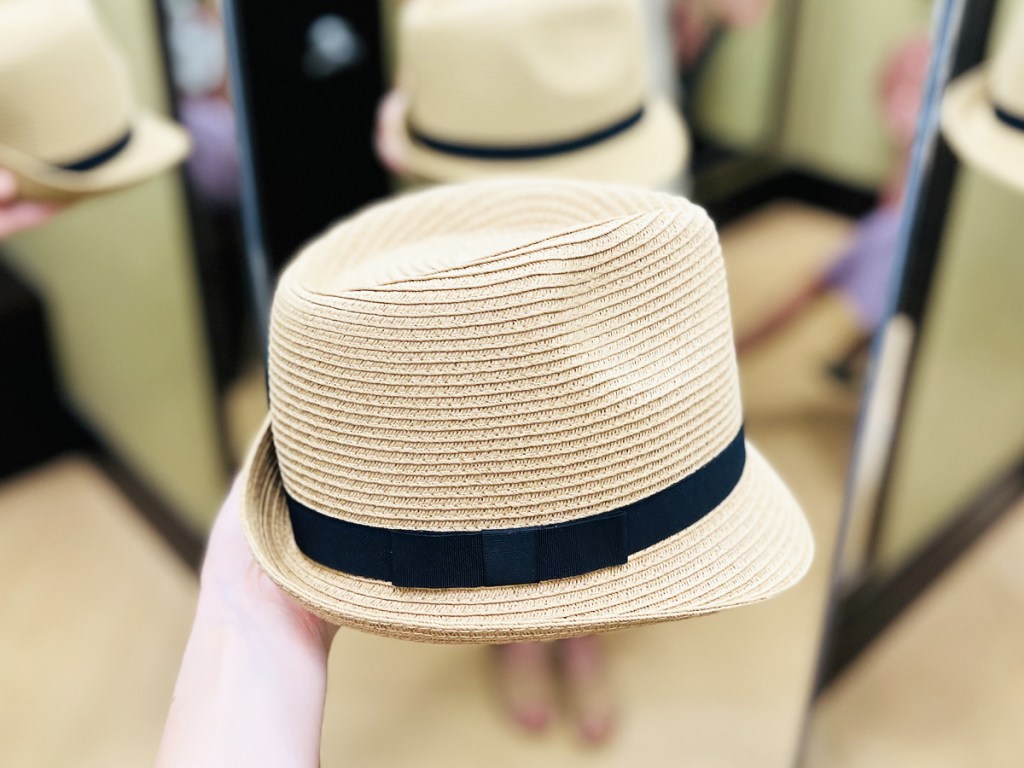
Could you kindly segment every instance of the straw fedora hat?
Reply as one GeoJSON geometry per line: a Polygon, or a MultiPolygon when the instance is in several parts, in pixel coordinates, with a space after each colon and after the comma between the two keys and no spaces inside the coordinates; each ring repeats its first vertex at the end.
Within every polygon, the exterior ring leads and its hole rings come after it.
{"type": "Polygon", "coordinates": [[[944,133],[954,151],[966,161],[1019,191],[1024,193],[1024,8],[1017,11],[991,62],[970,71],[953,81],[947,88],[943,99],[941,120],[944,133]]]}
{"type": "Polygon", "coordinates": [[[243,526],[256,558],[273,580],[326,621],[396,637],[439,642],[495,642],[558,637],[704,614],[769,598],[797,582],[809,567],[813,545],[807,522],[792,496],[755,448],[745,441],[723,261],[714,227],[703,210],[682,198],[623,186],[526,179],[478,182],[437,188],[378,205],[337,226],[305,248],[280,277],[272,309],[268,373],[271,414],[246,463],[243,526]]]}
{"type": "Polygon", "coordinates": [[[115,190],[140,182],[182,160],[190,144],[186,133],[173,123],[138,111],[134,104],[124,63],[101,27],[89,0],[6,0],[0,3],[0,165],[16,174],[22,197],[62,201],[115,190]]]}
{"type": "Polygon", "coordinates": [[[642,11],[637,0],[411,0],[403,7],[399,24],[399,87],[408,98],[408,111],[398,140],[410,172],[430,181],[453,181],[499,175],[536,175],[622,182],[651,187],[667,184],[685,167],[689,151],[689,138],[679,114],[668,99],[648,92],[642,11]]]}

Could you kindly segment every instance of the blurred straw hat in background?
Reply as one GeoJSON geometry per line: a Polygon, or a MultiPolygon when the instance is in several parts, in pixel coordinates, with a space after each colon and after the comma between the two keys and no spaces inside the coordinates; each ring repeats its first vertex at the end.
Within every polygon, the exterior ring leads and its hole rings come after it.
{"type": "Polygon", "coordinates": [[[188,135],[173,122],[140,111],[134,102],[124,61],[103,30],[89,0],[8,0],[0,3],[0,165],[17,175],[21,197],[65,201],[115,190],[143,181],[183,160],[189,148],[188,135]]]}
{"type": "Polygon", "coordinates": [[[403,6],[398,27],[399,87],[409,105],[399,138],[409,172],[429,181],[455,181],[487,176],[522,174],[622,182],[653,188],[671,183],[688,162],[689,138],[684,123],[670,99],[649,91],[642,7],[636,0],[411,0],[403,6]]]}
{"type": "Polygon", "coordinates": [[[1011,19],[1009,29],[998,45],[991,61],[966,73],[949,84],[943,99],[942,110],[942,129],[952,148],[964,161],[1024,193],[1024,8],[1019,8],[1011,19]]]}

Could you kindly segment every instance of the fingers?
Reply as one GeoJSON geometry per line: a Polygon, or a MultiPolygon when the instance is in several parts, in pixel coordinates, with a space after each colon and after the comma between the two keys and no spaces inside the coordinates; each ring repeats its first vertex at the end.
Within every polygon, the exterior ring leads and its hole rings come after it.
{"type": "Polygon", "coordinates": [[[616,720],[613,695],[604,650],[598,636],[585,636],[560,641],[557,646],[561,675],[567,703],[580,738],[589,744],[598,744],[607,740],[615,729],[616,720]]]}
{"type": "Polygon", "coordinates": [[[672,9],[672,22],[674,30],[674,44],[677,63],[685,70],[691,69],[699,58],[710,37],[710,21],[703,6],[691,2],[675,3],[672,9]]]}
{"type": "Polygon", "coordinates": [[[375,145],[380,162],[391,172],[400,176],[407,172],[403,146],[400,137],[407,107],[407,98],[399,89],[393,89],[382,98],[378,107],[375,132],[375,145]]]}
{"type": "Polygon", "coordinates": [[[19,232],[26,230],[44,223],[59,211],[59,207],[51,204],[31,201],[19,201],[18,197],[16,176],[8,170],[0,168],[0,240],[19,232]]]}
{"type": "Polygon", "coordinates": [[[52,205],[43,203],[26,201],[0,206],[0,240],[14,234],[43,224],[56,214],[59,209],[52,205]]]}
{"type": "Polygon", "coordinates": [[[0,207],[6,206],[14,201],[17,191],[17,184],[15,176],[9,171],[0,167],[0,207]]]}
{"type": "Polygon", "coordinates": [[[553,671],[547,645],[539,642],[527,642],[498,646],[493,649],[497,689],[503,708],[518,725],[528,731],[537,732],[547,727],[554,718],[555,698],[553,671]]]}

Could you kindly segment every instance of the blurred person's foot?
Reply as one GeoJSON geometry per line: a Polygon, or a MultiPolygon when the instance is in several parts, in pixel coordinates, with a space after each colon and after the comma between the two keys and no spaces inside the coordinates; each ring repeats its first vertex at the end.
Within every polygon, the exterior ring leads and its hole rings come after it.
{"type": "Polygon", "coordinates": [[[537,733],[547,727],[554,718],[555,696],[553,671],[547,645],[540,642],[526,642],[495,646],[494,651],[495,670],[498,692],[502,705],[516,723],[526,730],[537,733]]]}
{"type": "Polygon", "coordinates": [[[567,705],[580,738],[589,744],[598,744],[607,740],[614,730],[616,723],[614,701],[605,654],[600,639],[592,635],[561,640],[558,644],[558,654],[567,705]]]}

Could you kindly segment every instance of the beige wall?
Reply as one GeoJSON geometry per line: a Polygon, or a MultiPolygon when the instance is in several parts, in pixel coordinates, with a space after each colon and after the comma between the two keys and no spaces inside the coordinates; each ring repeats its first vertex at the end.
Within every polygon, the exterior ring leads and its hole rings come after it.
{"type": "MultiPolygon", "coordinates": [[[[43,227],[3,244],[13,266],[35,285],[46,301],[63,389],[71,405],[89,425],[197,530],[204,530],[215,510],[225,484],[215,427],[215,407],[180,182],[176,174],[165,174],[136,188],[77,205],[43,227]]],[[[144,104],[164,112],[162,76],[152,3],[135,0],[96,0],[96,4],[107,25],[128,56],[136,92],[144,104]]]]}
{"type": "Polygon", "coordinates": [[[884,570],[893,568],[961,509],[983,487],[1021,457],[1024,452],[1024,268],[1019,233],[1024,216],[1024,197],[982,176],[965,169],[956,190],[930,306],[923,327],[918,365],[909,395],[903,439],[895,458],[893,483],[887,501],[878,564],[884,570]]]}
{"type": "Polygon", "coordinates": [[[698,130],[727,146],[748,150],[763,148],[778,138],[773,135],[782,88],[785,60],[782,49],[783,25],[793,0],[777,0],[768,17],[755,27],[729,31],[713,52],[694,94],[694,112],[698,130]]]}
{"type": "MultiPolygon", "coordinates": [[[[1024,197],[962,165],[943,234],[939,265],[921,335],[920,355],[905,409],[902,441],[894,458],[892,482],[885,503],[885,520],[880,537],[877,568],[886,572],[897,567],[971,500],[982,488],[1019,459],[1024,448],[1024,399],[1021,395],[1024,378],[1024,305],[1020,301],[1024,275],[1018,232],[1024,216],[1024,197]]],[[[1015,8],[1024,13],[1024,0],[1004,0],[998,6],[989,45],[999,38],[1015,8]]],[[[852,520],[853,529],[863,527],[867,518],[852,520]]]]}
{"type": "Polygon", "coordinates": [[[887,58],[900,42],[916,31],[928,29],[932,4],[929,0],[857,0],[853,3],[833,0],[803,0],[794,43],[795,60],[783,144],[784,153],[796,163],[849,183],[874,186],[881,181],[892,163],[892,149],[886,136],[879,104],[879,85],[887,58]]]}
{"type": "Polygon", "coordinates": [[[896,46],[914,32],[928,29],[932,4],[931,0],[859,0],[850,3],[833,0],[801,0],[793,33],[784,29],[792,0],[779,0],[765,22],[751,29],[729,31],[711,58],[697,94],[696,109],[698,127],[727,145],[748,150],[772,144],[791,162],[844,182],[870,186],[880,184],[890,167],[894,151],[884,129],[879,101],[879,86],[886,60],[896,46]],[[780,136],[773,136],[776,110],[783,108],[780,136]],[[781,85],[788,66],[792,68],[783,106],[781,85]]]}

